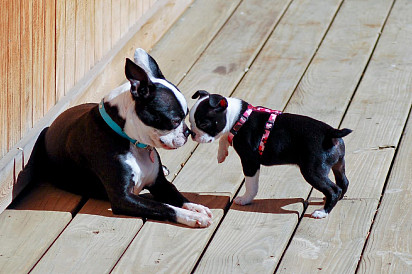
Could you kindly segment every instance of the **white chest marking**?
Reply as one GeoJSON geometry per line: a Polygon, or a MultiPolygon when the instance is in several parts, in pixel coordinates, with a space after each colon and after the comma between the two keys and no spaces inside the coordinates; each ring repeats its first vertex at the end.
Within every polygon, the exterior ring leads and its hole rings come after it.
{"type": "Polygon", "coordinates": [[[134,185],[133,193],[137,195],[147,186],[149,186],[154,183],[158,175],[159,169],[159,160],[157,154],[158,153],[154,153],[154,164],[150,158],[150,151],[145,149],[139,149],[131,145],[131,150],[124,155],[120,155],[121,159],[127,166],[131,168],[131,180],[133,181],[134,185]]]}

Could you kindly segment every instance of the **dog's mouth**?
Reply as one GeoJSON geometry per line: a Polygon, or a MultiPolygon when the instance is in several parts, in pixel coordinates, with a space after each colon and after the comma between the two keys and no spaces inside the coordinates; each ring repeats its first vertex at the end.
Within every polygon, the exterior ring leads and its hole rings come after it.
{"type": "Polygon", "coordinates": [[[160,141],[162,148],[166,149],[167,150],[173,150],[178,148],[176,147],[171,147],[167,145],[161,140],[160,141]]]}

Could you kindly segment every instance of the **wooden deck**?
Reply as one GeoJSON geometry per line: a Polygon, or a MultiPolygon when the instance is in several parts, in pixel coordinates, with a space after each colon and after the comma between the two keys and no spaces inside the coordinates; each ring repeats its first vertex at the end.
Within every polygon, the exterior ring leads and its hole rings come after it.
{"type": "MultiPolygon", "coordinates": [[[[305,182],[296,167],[286,165],[261,169],[259,193],[252,205],[240,207],[232,204],[233,198],[244,192],[240,162],[233,148],[224,163],[217,165],[217,143],[197,145],[192,140],[175,152],[161,151],[162,160],[171,172],[169,179],[192,200],[213,208],[214,224],[206,229],[193,229],[175,224],[111,215],[108,202],[84,199],[46,185],[31,191],[0,215],[0,273],[190,273],[360,273],[412,273],[412,120],[409,116],[412,103],[412,2],[408,0],[197,0],[151,51],[167,78],[179,86],[191,106],[195,102],[189,98],[196,90],[201,89],[242,98],[253,104],[310,116],[324,121],[334,126],[351,128],[355,131],[345,138],[347,173],[350,183],[348,192],[326,219],[316,220],[308,215],[322,204],[322,196],[305,182]]],[[[95,103],[109,90],[94,95],[95,103]]]]}

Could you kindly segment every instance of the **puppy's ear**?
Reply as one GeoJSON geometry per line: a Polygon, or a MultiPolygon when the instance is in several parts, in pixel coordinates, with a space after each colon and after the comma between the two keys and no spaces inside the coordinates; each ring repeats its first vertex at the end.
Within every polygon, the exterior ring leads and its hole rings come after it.
{"type": "Polygon", "coordinates": [[[125,71],[126,78],[130,81],[131,85],[131,92],[134,97],[136,97],[147,98],[149,95],[149,91],[148,87],[149,83],[149,79],[147,73],[140,67],[128,58],[126,58],[125,71]]]}
{"type": "Polygon", "coordinates": [[[209,96],[209,104],[215,111],[220,112],[221,112],[227,109],[228,105],[227,99],[224,97],[220,95],[216,94],[213,94],[209,96]]]}
{"type": "Polygon", "coordinates": [[[141,48],[137,48],[135,51],[134,56],[134,62],[139,66],[144,69],[147,74],[148,74],[149,78],[152,77],[156,78],[165,79],[164,75],[161,72],[157,63],[146,51],[141,48]]]}
{"type": "Polygon", "coordinates": [[[209,95],[209,93],[207,91],[203,90],[199,90],[197,91],[193,94],[191,98],[193,99],[202,98],[209,95]]]}

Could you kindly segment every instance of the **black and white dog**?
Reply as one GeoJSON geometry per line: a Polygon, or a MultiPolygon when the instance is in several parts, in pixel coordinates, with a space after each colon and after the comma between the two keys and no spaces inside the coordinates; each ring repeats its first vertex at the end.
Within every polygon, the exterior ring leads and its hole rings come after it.
{"type": "Polygon", "coordinates": [[[188,201],[165,177],[159,156],[155,148],[175,149],[184,145],[191,133],[184,120],[188,113],[187,101],[176,87],[165,79],[155,60],[142,49],[137,49],[134,58],[136,63],[127,58],[125,72],[128,82],[114,90],[102,100],[101,104],[85,104],[73,107],[64,112],[47,128],[43,130],[36,143],[29,161],[26,167],[19,177],[23,178],[35,178],[45,174],[50,175],[53,182],[66,189],[99,197],[106,196],[110,201],[113,213],[129,215],[177,222],[193,227],[208,227],[211,223],[212,213],[208,208],[188,201]],[[155,200],[138,196],[142,189],[149,189],[155,200]]]}
{"type": "Polygon", "coordinates": [[[345,147],[342,138],[352,131],[348,129],[337,130],[320,121],[304,116],[276,111],[261,107],[254,107],[242,100],[233,98],[226,98],[218,94],[210,94],[206,91],[196,91],[192,99],[199,98],[190,111],[189,115],[193,140],[202,143],[210,143],[219,137],[218,163],[223,162],[228,154],[228,148],[231,144],[240,157],[245,177],[246,193],[233,201],[237,204],[242,205],[251,203],[258,191],[259,170],[261,165],[269,166],[273,165],[290,164],[298,165],[303,176],[314,188],[322,192],[327,197],[323,208],[312,212],[312,218],[323,218],[327,216],[339,200],[346,193],[349,182],[345,174],[345,163],[344,159],[345,147]],[[336,185],[327,177],[332,168],[336,181],[336,185]]]}

